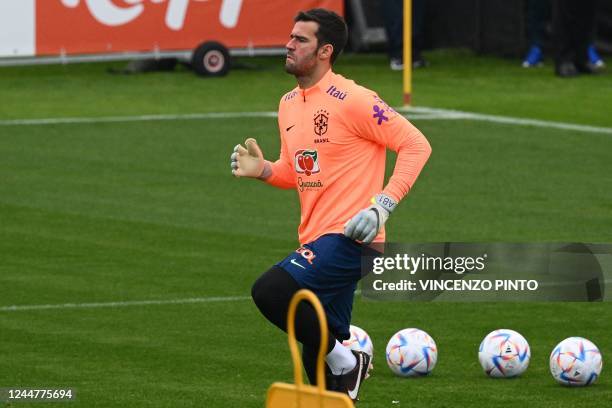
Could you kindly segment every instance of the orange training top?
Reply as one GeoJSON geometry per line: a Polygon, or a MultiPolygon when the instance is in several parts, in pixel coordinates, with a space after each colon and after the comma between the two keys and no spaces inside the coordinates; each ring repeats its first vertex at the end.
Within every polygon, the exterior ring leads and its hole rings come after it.
{"type": "MultiPolygon", "coordinates": [[[[397,113],[373,92],[329,70],[317,84],[307,89],[297,87],[283,96],[280,101],[278,118],[281,140],[280,158],[271,165],[272,175],[264,181],[279,188],[297,188],[301,206],[301,221],[298,231],[300,244],[308,243],[327,233],[342,233],[348,220],[370,204],[371,198],[381,192],[399,202],[409,191],[431,153],[431,148],[423,134],[401,115],[397,113]],[[393,174],[384,190],[386,148],[393,150],[398,154],[393,174]]],[[[384,227],[373,242],[385,242],[384,227]]]]}

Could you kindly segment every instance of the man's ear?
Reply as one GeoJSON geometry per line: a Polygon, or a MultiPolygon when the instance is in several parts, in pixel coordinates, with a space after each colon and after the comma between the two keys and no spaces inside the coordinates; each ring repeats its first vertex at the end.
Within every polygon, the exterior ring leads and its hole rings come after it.
{"type": "Polygon", "coordinates": [[[319,50],[318,54],[321,59],[330,59],[331,61],[331,57],[333,53],[333,46],[330,44],[326,44],[319,48],[319,50]]]}

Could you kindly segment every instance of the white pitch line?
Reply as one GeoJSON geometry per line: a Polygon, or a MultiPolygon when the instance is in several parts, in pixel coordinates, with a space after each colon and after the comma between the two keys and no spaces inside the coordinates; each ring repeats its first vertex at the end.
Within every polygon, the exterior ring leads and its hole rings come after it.
{"type": "MultiPolygon", "coordinates": [[[[427,115],[428,114],[432,115],[431,119],[440,120],[472,120],[514,125],[551,128],[572,131],[595,133],[612,134],[612,128],[551,121],[523,118],[501,116],[451,110],[422,107],[413,107],[409,108],[398,108],[399,111],[407,113],[409,118],[411,112],[427,115]]],[[[421,118],[426,120],[429,118],[421,118]]]]}
{"type": "MultiPolygon", "coordinates": [[[[254,112],[218,112],[183,114],[159,114],[128,116],[91,117],[76,117],[0,120],[0,126],[20,126],[43,125],[68,124],[109,123],[155,121],[190,120],[225,119],[233,119],[250,117],[255,118],[277,118],[277,112],[269,111],[258,111],[254,112]]],[[[417,107],[405,108],[401,107],[396,109],[412,120],[471,120],[513,125],[550,128],[571,131],[606,134],[612,134],[612,128],[533,119],[483,114],[471,112],[423,107],[417,107]]]]}
{"type": "Polygon", "coordinates": [[[161,121],[184,120],[225,119],[252,117],[267,118],[265,117],[276,118],[278,112],[271,112],[261,111],[259,112],[215,112],[203,113],[181,114],[153,114],[147,115],[125,116],[93,117],[76,117],[54,118],[26,119],[0,120],[0,126],[18,126],[41,125],[68,124],[112,123],[124,122],[161,121]]]}
{"type": "MultiPolygon", "coordinates": [[[[186,298],[179,299],[157,300],[126,301],[104,302],[76,303],[53,304],[33,305],[20,305],[0,306],[0,312],[12,312],[38,310],[61,309],[77,309],[100,308],[123,307],[135,306],[158,305],[209,303],[231,302],[251,300],[251,296],[227,296],[225,297],[208,297],[186,298]]],[[[355,295],[361,294],[361,290],[356,290],[355,295]]]]}
{"type": "MultiPolygon", "coordinates": [[[[214,303],[233,302],[250,300],[251,296],[228,296],[224,297],[203,297],[178,299],[158,300],[125,301],[105,302],[79,303],[50,304],[34,305],[20,305],[0,306],[0,312],[12,312],[41,310],[66,309],[84,309],[107,308],[112,308],[136,306],[159,305],[187,304],[208,303],[214,303]]],[[[607,285],[612,284],[612,279],[607,279],[602,282],[607,285]]],[[[359,295],[363,292],[360,290],[356,290],[354,295],[359,295]]]]}
{"type": "Polygon", "coordinates": [[[230,296],[226,297],[204,297],[179,299],[159,300],[126,301],[108,302],[84,303],[45,304],[41,305],[22,305],[0,306],[0,312],[12,312],[38,310],[61,309],[78,309],[101,308],[123,307],[132,306],[155,305],[182,304],[205,303],[231,302],[248,300],[252,298],[248,296],[230,296]]]}

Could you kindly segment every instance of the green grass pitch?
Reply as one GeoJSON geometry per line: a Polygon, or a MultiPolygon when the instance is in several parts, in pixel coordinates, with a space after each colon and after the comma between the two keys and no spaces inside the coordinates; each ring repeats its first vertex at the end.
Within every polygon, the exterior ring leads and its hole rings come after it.
{"type": "MultiPolygon", "coordinates": [[[[253,69],[237,69],[224,79],[202,80],[181,68],[176,72],[112,77],[105,69],[118,63],[0,69],[0,380],[0,387],[71,387],[77,389],[77,401],[46,406],[103,407],[262,407],[266,388],[274,381],[291,381],[292,370],[285,336],[263,319],[247,296],[255,277],[297,247],[298,202],[294,192],[278,190],[251,180],[234,179],[229,172],[229,154],[236,143],[255,136],[269,158],[277,155],[279,143],[275,118],[253,118],[9,126],[1,124],[6,119],[211,112],[275,111],[281,95],[295,85],[291,77],[283,73],[279,58],[242,60],[253,69]],[[8,311],[5,306],[185,299],[241,297],[194,303],[8,311]]],[[[552,407],[609,407],[612,402],[612,375],[607,367],[612,357],[612,308],[609,303],[400,303],[356,299],[353,322],[369,331],[375,345],[374,374],[363,386],[359,407],[489,407],[494,405],[552,407]],[[583,390],[559,387],[548,373],[548,356],[555,343],[575,334],[595,341],[604,355],[604,369],[598,383],[583,390]],[[385,342],[397,330],[408,327],[423,328],[438,342],[439,362],[431,377],[404,380],[393,376],[384,363],[385,342]],[[516,329],[529,340],[533,354],[529,370],[519,379],[495,380],[485,377],[477,361],[477,348],[484,335],[496,328],[516,329]]],[[[394,242],[485,241],[561,241],[612,242],[612,135],[460,120],[414,120],[433,145],[433,155],[412,192],[388,221],[388,237],[394,242]]],[[[523,70],[519,62],[474,56],[467,53],[441,51],[428,54],[431,67],[413,73],[416,105],[611,127],[611,76],[558,80],[549,69],[523,70]]],[[[401,75],[388,71],[384,56],[345,56],[336,70],[375,90],[393,106],[401,103],[401,75]]]]}

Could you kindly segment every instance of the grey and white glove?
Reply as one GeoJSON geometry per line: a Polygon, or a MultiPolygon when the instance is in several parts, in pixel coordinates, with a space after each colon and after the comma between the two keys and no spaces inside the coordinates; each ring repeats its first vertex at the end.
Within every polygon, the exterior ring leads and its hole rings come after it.
{"type": "Polygon", "coordinates": [[[381,193],[372,198],[372,205],[362,210],[349,220],[345,226],[344,231],[344,235],[355,240],[360,241],[365,244],[370,244],[382,228],[393,210],[397,204],[391,197],[381,193]]]}
{"type": "Polygon", "coordinates": [[[265,161],[262,152],[255,139],[250,138],[245,141],[246,148],[239,144],[235,146],[234,150],[230,157],[230,163],[233,175],[237,177],[248,177],[257,178],[261,177],[265,169],[265,161]]]}

